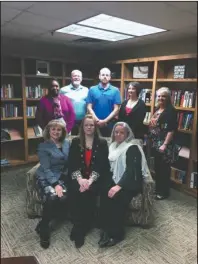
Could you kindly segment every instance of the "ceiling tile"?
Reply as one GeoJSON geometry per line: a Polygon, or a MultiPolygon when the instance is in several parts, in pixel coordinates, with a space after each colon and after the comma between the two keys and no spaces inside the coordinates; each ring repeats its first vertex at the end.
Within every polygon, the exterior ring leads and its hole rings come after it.
{"type": "Polygon", "coordinates": [[[18,23],[18,24],[30,26],[32,25],[36,27],[39,27],[46,30],[50,30],[52,31],[60,28],[65,26],[65,23],[62,21],[57,20],[53,19],[50,19],[43,16],[37,15],[35,15],[31,13],[27,12],[23,12],[20,16],[15,19],[14,22],[18,23]]]}
{"type": "Polygon", "coordinates": [[[97,12],[96,10],[90,10],[90,6],[89,8],[90,3],[82,2],[37,2],[37,3],[27,11],[32,12],[30,13],[41,15],[50,18],[52,18],[63,21],[67,24],[78,22],[80,20],[84,19],[88,17],[94,16],[97,12]]]}
{"type": "Polygon", "coordinates": [[[19,15],[21,11],[14,9],[10,8],[3,6],[5,7],[1,7],[1,25],[2,25],[6,22],[11,20],[12,19],[17,15],[19,15]]]}
{"type": "Polygon", "coordinates": [[[26,9],[35,3],[36,2],[28,2],[30,1],[26,2],[25,1],[23,2],[24,1],[20,2],[16,1],[17,2],[5,1],[7,2],[3,1],[1,2],[2,6],[4,6],[12,8],[19,10],[23,10],[26,9]]]}
{"type": "Polygon", "coordinates": [[[190,11],[196,9],[197,9],[197,2],[192,2],[188,1],[184,2],[186,1],[182,2],[168,2],[165,4],[173,6],[179,9],[190,11]]]}

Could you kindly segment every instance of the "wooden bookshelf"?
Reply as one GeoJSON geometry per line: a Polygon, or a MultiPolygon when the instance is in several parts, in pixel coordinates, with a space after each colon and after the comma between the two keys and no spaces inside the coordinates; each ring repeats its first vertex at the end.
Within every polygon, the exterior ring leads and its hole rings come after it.
{"type": "Polygon", "coordinates": [[[26,164],[30,162],[37,162],[38,158],[36,154],[37,150],[38,144],[43,141],[43,136],[34,136],[28,137],[28,128],[36,125],[36,121],[35,116],[27,116],[26,111],[27,107],[36,107],[42,95],[38,98],[33,98],[37,96],[31,95],[29,99],[27,95],[26,87],[35,87],[39,85],[43,88],[48,88],[50,80],[54,78],[58,79],[61,88],[62,87],[69,84],[71,79],[71,71],[75,69],[81,70],[83,74],[83,79],[82,84],[88,88],[95,84],[96,77],[98,77],[98,71],[97,67],[87,63],[60,61],[53,60],[49,61],[49,75],[36,75],[36,61],[41,59],[32,57],[22,58],[15,56],[1,57],[2,64],[1,71],[1,84],[4,85],[13,84],[14,96],[11,98],[6,98],[11,96],[6,95],[5,98],[1,98],[2,105],[11,104],[18,106],[18,117],[7,117],[1,118],[1,124],[3,128],[14,128],[21,132],[22,139],[18,140],[8,140],[1,142],[2,152],[1,159],[7,159],[11,166],[26,164]]]}
{"type": "MultiPolygon", "coordinates": [[[[120,73],[116,73],[117,76],[121,75],[121,95],[123,100],[125,96],[125,91],[126,85],[130,82],[140,82],[143,89],[147,88],[152,90],[151,101],[150,103],[146,103],[146,105],[150,111],[152,116],[155,110],[156,91],[163,86],[169,87],[170,90],[176,89],[177,90],[179,89],[183,91],[197,90],[197,54],[183,54],[177,55],[155,57],[121,60],[114,62],[118,72],[120,69],[120,73]],[[144,66],[146,65],[149,67],[148,78],[134,78],[133,73],[133,66],[144,66]],[[184,78],[176,79],[174,77],[174,66],[178,65],[185,65],[185,74],[184,78]],[[117,66],[120,65],[121,69],[117,66]]],[[[186,174],[185,184],[178,181],[173,179],[174,185],[178,185],[181,190],[186,192],[194,196],[197,194],[196,190],[190,188],[190,175],[193,168],[193,161],[198,159],[196,154],[197,150],[196,134],[197,135],[196,129],[197,125],[197,93],[195,103],[192,107],[175,107],[179,113],[183,112],[187,114],[192,112],[193,116],[193,122],[192,129],[178,129],[178,133],[183,137],[187,137],[189,143],[190,155],[189,159],[186,160],[187,164],[186,168],[187,176],[186,174]]],[[[154,172],[153,170],[151,172],[154,176],[154,172]]],[[[148,126],[148,123],[144,123],[144,124],[148,126]]]]}

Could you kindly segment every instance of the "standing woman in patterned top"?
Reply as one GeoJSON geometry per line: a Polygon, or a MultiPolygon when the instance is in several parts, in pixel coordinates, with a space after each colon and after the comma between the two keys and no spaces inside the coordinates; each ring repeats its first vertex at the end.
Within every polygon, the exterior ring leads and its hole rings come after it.
{"type": "Polygon", "coordinates": [[[60,87],[58,82],[55,78],[50,81],[50,86],[48,90],[48,95],[44,96],[40,99],[38,107],[36,113],[36,120],[38,125],[43,129],[44,129],[47,124],[52,120],[56,119],[61,121],[66,125],[67,133],[70,133],[74,125],[75,117],[74,109],[72,103],[68,97],[64,95],[60,94],[59,95],[60,87]]]}
{"type": "Polygon", "coordinates": [[[71,144],[68,161],[69,167],[69,178],[68,182],[69,188],[69,197],[71,208],[71,215],[73,223],[74,224],[71,232],[70,239],[75,242],[76,248],[80,248],[84,243],[84,239],[88,231],[92,227],[96,210],[96,204],[99,191],[104,186],[107,179],[110,178],[110,167],[108,159],[108,148],[107,141],[99,137],[98,128],[91,114],[85,116],[81,123],[79,136],[73,139],[71,144]]]}
{"type": "Polygon", "coordinates": [[[178,126],[177,121],[177,113],[171,102],[171,97],[170,90],[166,87],[161,87],[157,92],[157,101],[158,105],[156,111],[152,117],[149,124],[149,136],[151,140],[151,144],[154,156],[155,171],[156,189],[156,199],[161,200],[166,198],[169,196],[170,182],[171,164],[175,161],[178,156],[179,151],[179,147],[175,144],[174,137],[178,126]]]}
{"type": "Polygon", "coordinates": [[[141,87],[140,83],[136,82],[132,82],[128,84],[127,89],[128,99],[124,101],[121,105],[119,112],[119,121],[122,122],[126,122],[129,126],[133,132],[136,139],[142,139],[143,141],[145,128],[143,122],[144,119],[146,114],[146,106],[143,100],[142,100],[138,98],[140,91],[141,87]]]}

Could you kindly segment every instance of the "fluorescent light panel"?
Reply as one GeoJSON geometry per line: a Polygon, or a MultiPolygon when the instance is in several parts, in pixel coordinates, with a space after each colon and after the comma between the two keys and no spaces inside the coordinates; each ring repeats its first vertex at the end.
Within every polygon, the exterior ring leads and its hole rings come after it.
{"type": "Polygon", "coordinates": [[[137,36],[141,36],[166,31],[166,30],[150,26],[135,22],[115,17],[104,14],[100,14],[98,15],[82,21],[76,24],[83,25],[84,25],[96,28],[108,30],[115,32],[137,36]]]}
{"type": "Polygon", "coordinates": [[[73,24],[66,27],[60,29],[55,31],[58,32],[63,33],[76,35],[80,36],[87,37],[104,40],[111,41],[116,41],[133,38],[133,36],[130,36],[118,33],[111,32],[99,29],[96,29],[85,26],[73,24]]]}

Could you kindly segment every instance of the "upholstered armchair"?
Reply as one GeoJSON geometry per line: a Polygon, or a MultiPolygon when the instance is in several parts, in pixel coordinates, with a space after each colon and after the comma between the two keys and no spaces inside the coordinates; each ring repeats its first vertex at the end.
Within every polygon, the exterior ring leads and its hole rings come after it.
{"type": "MultiPolygon", "coordinates": [[[[137,225],[141,226],[145,228],[151,226],[154,221],[154,189],[155,185],[152,177],[147,177],[143,183],[143,193],[133,198],[129,206],[129,209],[127,213],[126,224],[129,225],[137,225]]],[[[42,203],[36,183],[35,173],[39,165],[39,163],[32,168],[32,169],[27,172],[27,192],[26,209],[28,217],[31,218],[41,217],[42,213],[42,203]]],[[[109,142],[109,138],[107,138],[108,144],[109,142]]],[[[71,136],[70,139],[71,141],[71,136]]]]}

